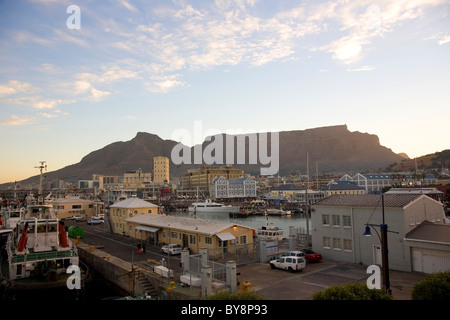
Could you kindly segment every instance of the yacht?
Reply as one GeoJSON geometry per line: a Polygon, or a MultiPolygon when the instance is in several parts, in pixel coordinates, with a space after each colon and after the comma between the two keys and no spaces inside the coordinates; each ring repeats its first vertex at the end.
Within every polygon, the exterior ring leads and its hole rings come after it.
{"type": "Polygon", "coordinates": [[[188,208],[189,212],[211,212],[228,213],[237,212],[239,211],[239,207],[229,205],[227,206],[223,204],[214,202],[211,202],[210,200],[206,200],[203,202],[195,202],[191,204],[188,208]]]}

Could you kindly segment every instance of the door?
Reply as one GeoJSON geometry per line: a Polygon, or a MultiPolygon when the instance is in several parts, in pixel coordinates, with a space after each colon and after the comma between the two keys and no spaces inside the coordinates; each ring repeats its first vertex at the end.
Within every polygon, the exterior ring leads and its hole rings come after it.
{"type": "Polygon", "coordinates": [[[182,238],[183,242],[183,248],[188,248],[189,244],[188,246],[188,236],[187,234],[183,234],[183,240],[182,238]]]}
{"type": "Polygon", "coordinates": [[[381,246],[377,245],[374,245],[373,250],[373,260],[375,265],[382,265],[382,259],[381,246]]]}

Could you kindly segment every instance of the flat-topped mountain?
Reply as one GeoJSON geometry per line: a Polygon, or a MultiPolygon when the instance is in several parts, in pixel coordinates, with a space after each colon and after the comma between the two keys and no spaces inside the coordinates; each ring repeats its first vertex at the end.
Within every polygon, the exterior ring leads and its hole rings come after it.
{"type": "MultiPolygon", "coordinates": [[[[310,172],[314,172],[317,163],[320,172],[338,172],[375,170],[386,167],[395,162],[400,162],[403,158],[388,148],[381,145],[377,136],[373,134],[349,131],[346,125],[338,125],[311,129],[279,132],[279,175],[286,175],[293,171],[306,173],[307,153],[309,157],[310,172]]],[[[46,174],[46,183],[60,180],[75,183],[79,180],[92,178],[92,174],[113,175],[122,175],[126,172],[140,169],[144,172],[153,172],[153,158],[157,156],[164,156],[171,159],[172,150],[179,143],[172,140],[164,140],[155,134],[140,132],[133,139],[123,142],[114,142],[85,156],[80,162],[46,174]]],[[[170,167],[170,174],[174,177],[181,177],[188,169],[200,166],[192,164],[181,164],[175,165],[171,160],[170,167]]],[[[242,165],[232,162],[237,167],[242,168],[249,173],[259,175],[262,163],[248,164],[248,154],[246,164],[242,165]]],[[[22,181],[22,185],[37,183],[39,177],[35,176],[22,181]]],[[[223,134],[223,160],[226,159],[225,141],[231,137],[223,134]]],[[[202,146],[203,150],[215,141],[205,141],[202,146]]],[[[268,134],[268,149],[270,155],[270,148],[271,134],[268,134]]],[[[194,148],[185,147],[193,155],[194,148]]],[[[246,143],[247,150],[251,142],[247,138],[246,143]]],[[[45,159],[50,167],[51,169],[51,159],[45,159]]]]}

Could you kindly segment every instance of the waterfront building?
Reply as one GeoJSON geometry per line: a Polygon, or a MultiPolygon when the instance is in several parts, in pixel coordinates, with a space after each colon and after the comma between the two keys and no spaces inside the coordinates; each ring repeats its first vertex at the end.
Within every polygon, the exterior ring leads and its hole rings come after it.
{"type": "Polygon", "coordinates": [[[136,197],[132,197],[118,202],[110,206],[110,218],[112,227],[114,233],[123,234],[128,234],[126,219],[141,215],[154,215],[158,214],[159,210],[158,206],[154,204],[136,197]]]}
{"type": "Polygon", "coordinates": [[[365,194],[367,190],[363,187],[359,186],[352,182],[348,181],[337,181],[339,182],[332,181],[326,186],[322,188],[325,197],[327,197],[334,194],[365,194]]]}
{"type": "Polygon", "coordinates": [[[246,177],[237,179],[227,179],[223,177],[216,177],[211,181],[209,191],[211,199],[251,199],[256,198],[256,180],[250,177],[246,177]]]}
{"type": "Polygon", "coordinates": [[[56,210],[58,220],[59,219],[69,218],[75,215],[79,215],[83,217],[88,218],[94,216],[98,214],[102,206],[99,202],[97,205],[94,201],[90,200],[82,199],[78,197],[68,197],[64,198],[58,198],[53,200],[52,203],[53,209],[56,210]]]}
{"type": "Polygon", "coordinates": [[[249,176],[244,173],[244,170],[235,168],[231,165],[225,166],[204,166],[200,168],[196,169],[191,169],[183,175],[182,180],[182,184],[184,189],[190,189],[194,190],[198,188],[201,191],[209,191],[209,186],[212,180],[217,177],[223,177],[226,179],[237,179],[249,176]]]}
{"type": "Polygon", "coordinates": [[[294,198],[294,194],[303,190],[305,190],[303,188],[297,185],[293,184],[281,184],[271,190],[271,195],[272,197],[285,198],[294,198]]]}
{"type": "Polygon", "coordinates": [[[435,184],[437,183],[437,178],[432,174],[389,173],[381,174],[362,174],[358,173],[352,177],[346,174],[339,180],[342,181],[350,181],[361,187],[363,187],[366,191],[366,193],[378,193],[382,191],[384,187],[390,187],[394,185],[400,185],[405,187],[420,186],[435,184]]]}
{"type": "Polygon", "coordinates": [[[154,244],[178,244],[183,248],[188,248],[191,253],[199,254],[199,249],[204,248],[209,249],[209,256],[216,256],[221,255],[224,251],[232,253],[238,248],[243,249],[253,250],[253,229],[249,227],[233,223],[214,220],[195,219],[186,217],[159,215],[139,215],[126,219],[127,227],[125,233],[129,236],[142,240],[143,243],[154,244]]]}
{"type": "MultiPolygon", "coordinates": [[[[359,263],[366,265],[381,265],[381,246],[380,239],[375,234],[371,237],[364,236],[365,229],[368,224],[373,224],[379,234],[379,226],[382,222],[382,196],[377,194],[351,195],[340,195],[334,194],[320,201],[312,206],[311,220],[312,234],[312,249],[320,253],[328,259],[359,263]]],[[[444,224],[444,211],[441,203],[425,195],[415,194],[384,194],[384,210],[385,222],[388,226],[388,237],[389,259],[390,268],[402,271],[419,271],[418,261],[422,258],[420,252],[430,255],[450,268],[450,241],[448,237],[450,230],[450,226],[444,224]],[[447,236],[439,239],[435,238],[433,243],[424,239],[420,246],[417,237],[411,238],[411,234],[425,222],[446,227],[447,236]]],[[[443,231],[438,234],[444,235],[443,231]]]]}
{"type": "Polygon", "coordinates": [[[153,160],[153,176],[154,174],[153,182],[157,184],[163,184],[168,183],[170,182],[169,175],[169,158],[160,156],[158,157],[154,157],[153,160]]]}

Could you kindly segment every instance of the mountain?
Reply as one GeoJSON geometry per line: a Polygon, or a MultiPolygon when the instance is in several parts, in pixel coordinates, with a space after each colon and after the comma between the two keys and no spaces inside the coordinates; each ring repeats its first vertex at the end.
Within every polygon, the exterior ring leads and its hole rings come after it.
{"type": "Polygon", "coordinates": [[[423,171],[432,171],[441,172],[442,169],[450,169],[450,149],[449,149],[431,154],[426,155],[412,159],[404,159],[398,162],[393,163],[386,169],[393,172],[413,172],[417,169],[423,171]]]}
{"type": "MultiPolygon", "coordinates": [[[[304,130],[286,131],[279,132],[279,163],[280,175],[286,175],[293,171],[306,173],[306,159],[309,154],[310,172],[315,172],[316,162],[320,172],[337,172],[377,170],[395,162],[400,162],[403,158],[387,148],[381,145],[377,136],[372,134],[357,132],[350,132],[345,124],[304,130]]],[[[75,183],[79,180],[92,178],[92,174],[113,175],[122,175],[126,172],[140,169],[144,172],[152,172],[153,162],[153,157],[160,156],[171,158],[172,151],[178,142],[171,140],[164,140],[154,134],[140,132],[130,141],[112,143],[85,156],[80,162],[46,174],[47,183],[62,180],[75,183]]],[[[262,165],[260,161],[255,164],[237,165],[238,143],[234,143],[235,166],[243,169],[249,173],[259,175],[261,167],[267,167],[270,165],[262,165]]],[[[181,177],[188,169],[200,166],[193,164],[174,164],[171,160],[170,167],[170,176],[181,177]]],[[[205,141],[202,145],[203,154],[217,155],[220,147],[216,148],[215,152],[210,152],[214,142],[219,147],[220,137],[216,136],[209,141],[205,141]]],[[[226,140],[234,137],[237,142],[237,136],[222,135],[223,159],[226,159],[226,140]]],[[[190,147],[179,145],[191,154],[186,157],[194,161],[194,150],[200,146],[190,147]]],[[[38,182],[38,175],[20,182],[24,185],[38,182]]],[[[275,140],[271,140],[273,134],[268,134],[268,151],[275,140]]],[[[253,147],[250,139],[246,139],[246,149],[253,147]]],[[[257,148],[258,157],[261,161],[261,155],[266,154],[257,148]]],[[[49,165],[51,168],[51,159],[45,159],[49,165]]],[[[270,163],[275,163],[275,155],[270,163]]],[[[246,163],[250,162],[247,155],[246,163]]]]}

